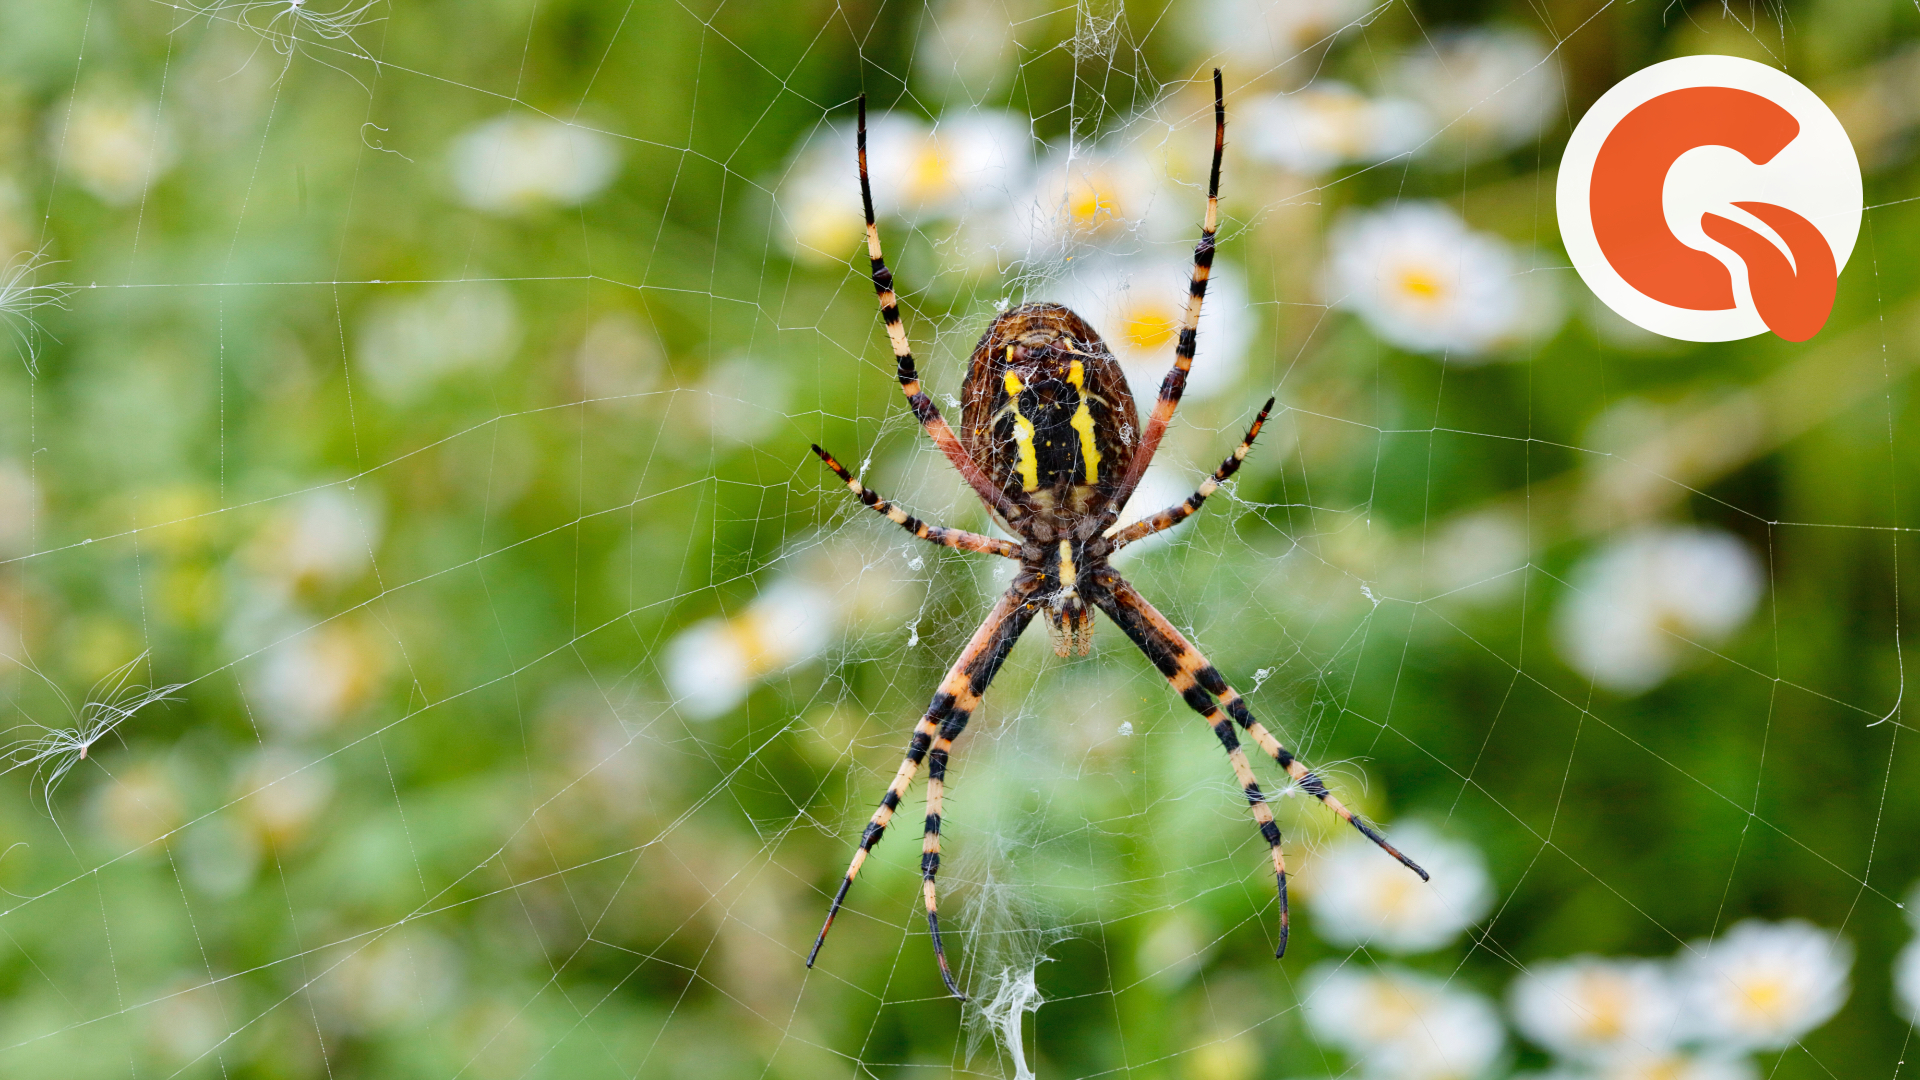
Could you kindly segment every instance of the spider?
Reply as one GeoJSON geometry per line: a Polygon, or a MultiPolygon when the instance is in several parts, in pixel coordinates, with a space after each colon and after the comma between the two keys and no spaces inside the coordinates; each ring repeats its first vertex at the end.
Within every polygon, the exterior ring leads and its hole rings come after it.
{"type": "Polygon", "coordinates": [[[1056,655],[1088,654],[1097,607],[1134,642],[1219,739],[1269,849],[1279,895],[1278,959],[1285,954],[1289,931],[1286,871],[1278,826],[1239,742],[1235,723],[1301,787],[1426,881],[1429,875],[1335,797],[1320,778],[1274,738],[1210,662],[1108,562],[1116,550],[1185,521],[1240,467],[1275,403],[1270,397],[1233,453],[1184,501],[1122,528],[1115,521],[1141,479],[1178,407],[1193,360],[1199,316],[1215,248],[1225,112],[1221,74],[1213,72],[1216,128],[1206,213],[1173,362],[1143,432],[1121,368],[1100,337],[1083,318],[1057,303],[1027,303],[998,314],[973,351],[963,390],[961,429],[956,434],[922,387],[899,313],[892,273],[884,263],[868,178],[864,95],[860,98],[857,149],[872,279],[897,365],[897,379],[923,429],[1017,542],[926,523],[868,489],[820,445],[812,449],[859,500],[921,539],[950,548],[1017,559],[1019,572],[949,670],[911,736],[905,758],[866,827],[806,962],[811,969],[861,867],[885,831],[923,762],[929,772],[921,874],[929,931],[941,976],[952,996],[962,999],[941,941],[936,892],[944,784],[950,752],[1016,641],[1035,618],[1044,615],[1056,655]]]}

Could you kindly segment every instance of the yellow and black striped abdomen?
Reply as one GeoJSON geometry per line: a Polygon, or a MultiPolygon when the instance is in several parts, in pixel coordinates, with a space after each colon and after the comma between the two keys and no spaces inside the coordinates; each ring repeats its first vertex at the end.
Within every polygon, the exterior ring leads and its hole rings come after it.
{"type": "Polygon", "coordinates": [[[1038,510],[1059,509],[1085,513],[1099,509],[1130,462],[1138,439],[1136,410],[1121,370],[1095,332],[1070,310],[1051,304],[1030,304],[999,315],[973,354],[963,400],[962,441],[968,454],[1010,499],[1038,510]]]}

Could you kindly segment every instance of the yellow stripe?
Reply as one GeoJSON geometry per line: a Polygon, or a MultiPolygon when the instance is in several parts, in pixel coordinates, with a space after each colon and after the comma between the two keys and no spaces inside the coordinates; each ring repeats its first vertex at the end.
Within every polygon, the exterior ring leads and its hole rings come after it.
{"type": "Polygon", "coordinates": [[[1090,412],[1084,382],[1084,370],[1081,361],[1075,360],[1069,365],[1068,382],[1078,391],[1079,401],[1076,411],[1070,421],[1070,426],[1079,433],[1085,470],[1085,481],[1089,484],[1098,483],[1098,469],[1101,459],[1094,436],[1094,422],[1090,412]]]}
{"type": "MultiPolygon", "coordinates": [[[[1008,405],[1015,422],[1015,436],[1019,449],[1017,466],[1022,478],[1023,490],[1027,492],[1037,491],[1038,486],[1037,457],[1034,445],[1035,429],[1033,423],[1020,412],[1018,398],[1024,387],[1017,374],[1009,370],[1005,375],[1004,384],[1010,400],[1008,405]]],[[[1012,350],[1011,345],[1008,351],[1010,361],[1012,350]]]]}

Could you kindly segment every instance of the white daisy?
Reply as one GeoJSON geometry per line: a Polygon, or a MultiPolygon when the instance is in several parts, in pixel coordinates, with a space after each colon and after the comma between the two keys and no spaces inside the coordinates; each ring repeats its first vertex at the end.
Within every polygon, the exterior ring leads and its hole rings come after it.
{"type": "MultiPolygon", "coordinates": [[[[1447,354],[1449,359],[1466,363],[1552,330],[1542,322],[1541,293],[1555,288],[1550,277],[1526,274],[1523,262],[1499,236],[1470,229],[1456,213],[1439,203],[1403,203],[1381,210],[1350,212],[1341,217],[1329,234],[1330,255],[1326,288],[1333,303],[1356,311],[1381,338],[1410,351],[1447,354]]],[[[1559,314],[1551,303],[1545,316],[1557,325],[1559,314]]]]}
{"type": "Polygon", "coordinates": [[[1392,830],[1393,843],[1431,873],[1426,883],[1394,860],[1382,858],[1377,846],[1357,835],[1337,841],[1312,863],[1313,887],[1308,895],[1317,933],[1340,945],[1364,945],[1398,953],[1418,953],[1442,947],[1486,915],[1494,898],[1492,883],[1480,853],[1469,844],[1445,837],[1418,821],[1399,824],[1392,830]]]}
{"type": "Polygon", "coordinates": [[[1530,559],[1530,543],[1526,522],[1514,515],[1498,510],[1465,514],[1451,520],[1429,541],[1421,561],[1428,591],[1471,604],[1491,604],[1513,595],[1525,580],[1525,571],[1530,559]]]}
{"type": "Polygon", "coordinates": [[[1835,1015],[1849,994],[1848,976],[1853,957],[1851,945],[1837,934],[1799,919],[1772,923],[1748,919],[1712,941],[1698,942],[1681,962],[1687,1016],[1699,1036],[1710,1044],[1736,1050],[1785,1048],[1835,1015]]]}
{"type": "Polygon", "coordinates": [[[110,840],[124,849],[136,849],[152,844],[184,824],[186,815],[183,797],[175,780],[158,762],[145,761],[121,769],[100,787],[95,804],[99,822],[110,840]]]}
{"type": "Polygon", "coordinates": [[[1365,972],[1333,961],[1314,968],[1307,977],[1310,989],[1301,1006],[1310,1030],[1319,1041],[1340,1048],[1360,1061],[1365,1076],[1403,1080],[1471,1080],[1484,1074],[1504,1047],[1504,1030],[1494,1007],[1485,998],[1431,977],[1386,965],[1365,972]]]}
{"type": "Polygon", "coordinates": [[[762,591],[739,616],[710,618],[681,631],[666,647],[662,674],[681,714],[701,721],[720,716],[744,701],[751,688],[763,678],[815,657],[825,649],[839,625],[840,616],[832,595],[812,585],[785,579],[762,591]]]}
{"type": "Polygon", "coordinates": [[[1519,1032],[1557,1055],[1589,1061],[1612,1058],[1624,1053],[1645,1054],[1670,1050],[1677,1040],[1678,997],[1665,963],[1649,960],[1586,957],[1534,965],[1514,982],[1510,991],[1510,1006],[1519,1032]]]}
{"type": "Polygon", "coordinates": [[[1031,122],[1005,111],[984,110],[944,114],[917,139],[877,139],[877,132],[869,132],[869,179],[875,194],[877,214],[885,204],[888,212],[912,221],[949,218],[1005,205],[1016,193],[1024,190],[1032,168],[1031,122]],[[882,201],[883,187],[889,197],[882,201]]]}
{"type": "MultiPolygon", "coordinates": [[[[1191,257],[1170,253],[1141,257],[1095,256],[1072,260],[1063,279],[1051,289],[1052,297],[1086,318],[1101,335],[1125,372],[1132,392],[1143,413],[1150,406],[1173,363],[1180,327],[1184,319],[1193,265],[1191,257]]],[[[1187,385],[1186,400],[1205,400],[1238,386],[1245,369],[1246,352],[1257,326],[1257,317],[1235,266],[1215,261],[1198,327],[1195,357],[1187,385]]]]}
{"type": "Polygon", "coordinates": [[[333,772],[325,759],[317,760],[284,747],[269,746],[255,753],[239,767],[233,786],[237,809],[243,821],[259,838],[275,845],[288,845],[302,838],[329,803],[333,792],[333,772]]]}
{"type": "Polygon", "coordinates": [[[614,139],[593,130],[525,114],[507,114],[477,124],[455,139],[450,154],[451,177],[462,202],[473,208],[495,214],[519,213],[547,206],[576,206],[607,188],[618,172],[620,155],[614,139]]]}
{"type": "Polygon", "coordinates": [[[344,956],[330,955],[312,990],[324,1018],[343,1029],[358,1032],[404,1029],[438,1016],[456,999],[461,983],[460,953],[439,934],[409,926],[352,943],[344,956]]]}
{"type": "Polygon", "coordinates": [[[117,206],[136,202],[174,163],[177,156],[172,128],[152,101],[98,90],[81,92],[66,108],[52,111],[53,125],[49,133],[50,155],[88,191],[103,202],[117,206]]]}
{"type": "MultiPolygon", "coordinates": [[[[947,114],[932,125],[910,115],[881,110],[868,115],[869,178],[876,217],[901,219],[911,222],[983,218],[999,224],[1001,208],[1026,187],[1032,168],[1031,124],[1010,112],[982,110],[947,114]]],[[[843,123],[819,127],[793,154],[776,189],[776,211],[788,249],[801,260],[820,261],[843,257],[861,243],[864,225],[858,180],[855,129],[843,123]]]]}
{"type": "Polygon", "coordinates": [[[1234,66],[1257,76],[1348,30],[1357,28],[1372,5],[1366,0],[1206,0],[1197,21],[1204,34],[1204,45],[1230,59],[1234,66]]]}
{"type": "Polygon", "coordinates": [[[520,344],[522,330],[511,293],[497,282],[478,281],[441,283],[420,294],[404,297],[384,297],[375,303],[360,325],[355,356],[362,373],[378,395],[394,403],[405,403],[421,395],[439,381],[455,376],[482,377],[503,368],[520,344]]]}
{"type": "Polygon", "coordinates": [[[1243,144],[1251,158],[1303,173],[1319,173],[1345,163],[1372,164],[1414,151],[1433,131],[1427,113],[1412,100],[1396,97],[1368,98],[1350,86],[1336,81],[1317,81],[1293,93],[1257,95],[1242,103],[1243,144]]]}
{"type": "MultiPolygon", "coordinates": [[[[1124,241],[1171,239],[1177,234],[1168,222],[1170,201],[1162,198],[1163,176],[1151,156],[1135,146],[1106,147],[1082,145],[1055,151],[1041,167],[1029,198],[1017,208],[1015,226],[1030,235],[1035,249],[1044,253],[1077,253],[1089,247],[1112,248],[1124,241]]],[[[1201,214],[1192,212],[1185,217],[1197,226],[1201,214]]]]}
{"type": "Polygon", "coordinates": [[[1743,1057],[1722,1053],[1699,1054],[1668,1050],[1670,1051],[1624,1053],[1607,1061],[1596,1071],[1595,1080],[1757,1080],[1758,1074],[1752,1063],[1743,1057]]]}
{"type": "Polygon", "coordinates": [[[312,585],[335,586],[354,580],[370,565],[383,531],[383,511],[377,496],[363,482],[350,489],[336,485],[300,494],[281,506],[256,537],[249,552],[249,562],[273,580],[289,589],[312,585]]]}
{"type": "Polygon", "coordinates": [[[653,327],[635,314],[617,310],[596,319],[585,334],[576,353],[576,368],[583,399],[611,407],[638,405],[642,397],[658,387],[666,362],[665,351],[653,327]]]}
{"type": "Polygon", "coordinates": [[[386,653],[374,639],[356,624],[330,622],[273,645],[260,659],[248,681],[257,710],[270,726],[289,737],[302,738],[319,734],[367,703],[386,674],[386,653]]]}
{"type": "Polygon", "coordinates": [[[1894,968],[1894,981],[1899,1003],[1899,1013],[1911,1022],[1920,1026],[1920,940],[1915,940],[1903,948],[1896,958],[1894,968]]]}
{"type": "Polygon", "coordinates": [[[746,354],[724,358],[706,371],[699,383],[674,404],[699,423],[705,435],[723,448],[754,443],[778,430],[786,421],[791,381],[781,368],[746,354]]]}
{"type": "Polygon", "coordinates": [[[1402,94],[1426,107],[1448,143],[1462,144],[1473,153],[1499,153],[1533,140],[1564,108],[1563,80],[1558,60],[1543,40],[1525,30],[1507,28],[1461,30],[1438,35],[1429,46],[1404,58],[1388,80],[1402,94]]]}
{"type": "Polygon", "coordinates": [[[1699,528],[1669,526],[1642,528],[1612,542],[1571,572],[1572,590],[1561,603],[1557,619],[1561,653],[1576,670],[1618,694],[1638,694],[1662,682],[1697,645],[1713,645],[1727,638],[1747,620],[1759,600],[1762,586],[1761,568],[1745,546],[1731,534],[1699,528]]]}

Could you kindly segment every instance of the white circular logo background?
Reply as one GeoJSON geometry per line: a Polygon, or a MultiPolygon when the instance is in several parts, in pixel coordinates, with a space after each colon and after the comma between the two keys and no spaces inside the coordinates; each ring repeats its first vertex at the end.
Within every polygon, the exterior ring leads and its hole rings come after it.
{"type": "Polygon", "coordinates": [[[1735,251],[1707,235],[1702,226],[1703,214],[1719,215],[1762,235],[1785,254],[1792,249],[1769,224],[1733,203],[1756,202],[1783,207],[1811,223],[1831,248],[1836,273],[1846,263],[1857,238],[1864,203],[1860,170],[1851,142],[1834,114],[1811,90],[1776,68],[1734,56],[1699,55],[1665,61],[1632,74],[1606,92],[1579,121],[1565,150],[1557,180],[1557,211],[1564,246],[1583,280],[1612,310],[1647,330],[1684,341],[1724,341],[1748,337],[1768,330],[1750,291],[1746,263],[1735,251]],[[1733,307],[1711,310],[1677,306],[1652,298],[1627,281],[1608,258],[1596,233],[1591,202],[1593,173],[1603,145],[1629,113],[1663,94],[1699,87],[1721,87],[1747,91],[1780,106],[1798,122],[1799,133],[1771,159],[1759,165],[1731,147],[1707,141],[1677,156],[1666,173],[1661,195],[1666,227],[1680,244],[1716,257],[1733,277],[1733,307]]]}

